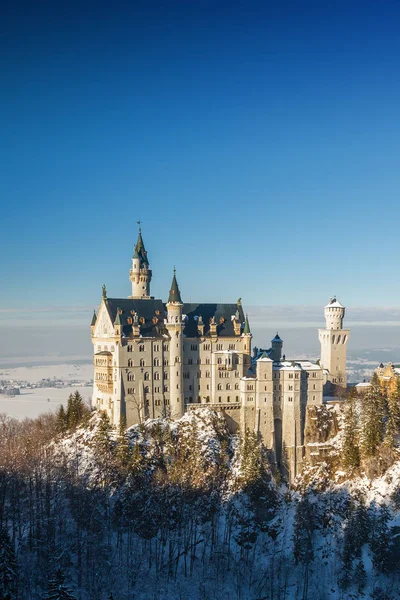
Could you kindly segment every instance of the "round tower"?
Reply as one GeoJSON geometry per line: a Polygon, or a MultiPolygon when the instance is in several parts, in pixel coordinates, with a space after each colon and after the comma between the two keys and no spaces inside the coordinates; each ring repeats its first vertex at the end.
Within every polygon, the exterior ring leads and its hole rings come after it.
{"type": "Polygon", "coordinates": [[[132,259],[132,267],[130,271],[130,280],[132,284],[132,294],[129,298],[136,299],[150,299],[150,285],[152,276],[152,272],[149,267],[149,263],[141,232],[140,222],[138,222],[139,226],[138,239],[134,249],[134,253],[132,259]]]}
{"type": "Polygon", "coordinates": [[[324,309],[326,325],[326,329],[319,329],[319,339],[321,347],[321,357],[320,361],[321,365],[326,372],[326,382],[324,388],[324,392],[328,394],[332,391],[333,386],[337,386],[346,387],[347,383],[346,370],[346,354],[347,344],[350,333],[350,329],[343,329],[343,321],[345,313],[345,308],[336,298],[332,298],[329,303],[324,309]]]}
{"type": "Polygon", "coordinates": [[[342,329],[344,314],[345,316],[345,307],[335,298],[331,298],[329,304],[325,306],[324,311],[325,318],[326,324],[326,329],[342,329]]]}
{"type": "Polygon", "coordinates": [[[183,333],[184,325],[182,313],[183,307],[179,289],[176,278],[175,268],[168,301],[166,305],[167,309],[167,317],[165,325],[170,337],[169,350],[169,369],[170,391],[170,401],[171,417],[175,419],[179,418],[183,415],[184,411],[183,378],[182,373],[183,351],[183,333]]]}

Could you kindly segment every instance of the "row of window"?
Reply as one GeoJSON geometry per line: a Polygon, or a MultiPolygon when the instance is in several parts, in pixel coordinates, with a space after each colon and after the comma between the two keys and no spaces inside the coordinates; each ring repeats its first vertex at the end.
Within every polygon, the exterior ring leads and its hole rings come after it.
{"type": "MultiPolygon", "coordinates": [[[[130,395],[134,395],[135,393],[136,388],[134,387],[131,387],[127,388],[127,394],[130,395]]],[[[163,393],[168,393],[169,391],[169,387],[165,385],[164,385],[162,389],[163,393]]],[[[161,393],[161,387],[157,386],[159,387],[154,387],[154,393],[161,393]]],[[[144,389],[144,393],[150,393],[150,389],[149,386],[145,386],[144,389]]]]}
{"type": "Polygon", "coordinates": [[[100,373],[96,372],[95,377],[96,380],[99,381],[112,381],[112,374],[100,373]]]}
{"type": "MultiPolygon", "coordinates": [[[[211,351],[211,344],[207,343],[203,344],[203,351],[211,351]]],[[[161,344],[153,344],[153,352],[159,352],[161,348],[161,344]]],[[[134,344],[127,344],[127,352],[134,352],[134,344]]],[[[224,350],[222,342],[221,343],[216,344],[216,351],[220,351],[224,350]]],[[[236,344],[232,343],[228,343],[228,350],[236,350],[236,344]]],[[[141,352],[145,351],[145,344],[138,344],[138,351],[141,352]]],[[[198,344],[191,344],[190,349],[192,351],[198,351],[198,344]]],[[[169,344],[163,344],[161,349],[165,352],[169,351],[169,344]]],[[[105,345],[104,349],[106,350],[109,348],[105,345]]],[[[101,346],[99,346],[99,351],[101,351],[101,346]]],[[[112,351],[114,351],[114,347],[112,347],[112,351]]]]}
{"type": "MultiPolygon", "coordinates": [[[[232,388],[230,383],[227,383],[225,387],[226,390],[231,390],[232,388]]],[[[217,386],[217,390],[222,390],[223,388],[223,386],[220,382],[217,386]]],[[[239,390],[239,384],[235,384],[234,388],[235,390],[239,390]]]]}
{"type": "MultiPolygon", "coordinates": [[[[153,352],[159,352],[162,345],[158,344],[153,344],[153,352]]],[[[127,347],[127,352],[133,352],[134,350],[134,345],[132,344],[128,344],[127,347]]],[[[138,351],[141,352],[145,351],[145,345],[143,344],[139,344],[138,347],[138,351]]],[[[163,343],[162,348],[164,352],[168,352],[169,350],[169,346],[168,344],[164,344],[163,343]]]]}

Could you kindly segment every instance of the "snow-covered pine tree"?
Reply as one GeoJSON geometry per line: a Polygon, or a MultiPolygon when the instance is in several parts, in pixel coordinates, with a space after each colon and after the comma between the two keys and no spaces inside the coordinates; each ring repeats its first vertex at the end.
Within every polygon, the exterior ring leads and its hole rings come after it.
{"type": "Polygon", "coordinates": [[[360,559],[357,563],[354,570],[354,575],[353,580],[357,587],[357,590],[359,594],[361,594],[364,588],[366,583],[367,577],[366,571],[362,560],[360,559]]]}
{"type": "Polygon", "coordinates": [[[387,573],[388,569],[388,564],[390,552],[389,522],[391,517],[389,509],[385,504],[376,507],[372,507],[373,513],[373,524],[370,545],[373,555],[372,561],[375,569],[378,573],[387,573]]]}
{"type": "Polygon", "coordinates": [[[256,482],[260,478],[262,466],[261,448],[256,433],[248,429],[246,429],[243,436],[240,448],[241,456],[241,462],[240,466],[241,474],[240,478],[243,488],[247,488],[256,482]]]}
{"type": "Polygon", "coordinates": [[[397,438],[400,432],[400,377],[397,380],[395,389],[389,394],[388,401],[388,418],[385,437],[385,444],[393,449],[396,445],[397,438]]]}
{"type": "Polygon", "coordinates": [[[131,461],[132,453],[130,442],[127,432],[125,419],[121,417],[120,421],[117,442],[116,454],[117,460],[117,464],[119,472],[124,476],[126,475],[131,461]]]}
{"type": "Polygon", "coordinates": [[[385,421],[387,414],[385,398],[382,392],[379,380],[375,373],[371,380],[371,385],[364,397],[362,407],[362,419],[361,442],[361,446],[363,457],[368,457],[375,456],[379,445],[383,440],[385,428],[385,421]]]}
{"type": "Polygon", "coordinates": [[[0,530],[0,600],[16,600],[17,596],[17,563],[13,546],[7,530],[4,528],[0,530]]]}
{"type": "Polygon", "coordinates": [[[99,469],[99,477],[102,485],[108,486],[115,477],[115,467],[116,469],[115,459],[114,444],[111,437],[112,427],[110,420],[106,412],[102,411],[100,415],[100,419],[94,439],[94,453],[99,469]]]}
{"type": "Polygon", "coordinates": [[[344,419],[343,438],[342,459],[343,467],[346,469],[354,469],[360,466],[360,453],[358,445],[359,441],[359,426],[356,402],[357,391],[353,388],[350,393],[344,405],[344,419]]]}
{"type": "Polygon", "coordinates": [[[54,577],[51,578],[48,582],[48,586],[47,593],[43,599],[44,600],[76,600],[76,596],[73,595],[71,591],[64,584],[65,579],[63,573],[59,567],[54,577]]]}

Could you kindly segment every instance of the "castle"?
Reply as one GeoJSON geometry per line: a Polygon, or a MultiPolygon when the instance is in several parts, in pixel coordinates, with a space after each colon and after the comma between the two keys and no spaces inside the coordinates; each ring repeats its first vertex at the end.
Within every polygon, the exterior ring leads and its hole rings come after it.
{"type": "Polygon", "coordinates": [[[94,350],[94,383],[92,405],[106,411],[115,425],[123,418],[128,426],[141,422],[147,418],[166,416],[177,419],[192,407],[203,405],[223,413],[231,431],[250,429],[260,434],[265,446],[271,450],[280,469],[290,480],[301,470],[304,458],[304,435],[308,406],[322,405],[324,395],[335,385],[346,386],[346,346],[350,331],[342,328],[345,309],[335,298],[325,307],[326,328],[319,330],[321,360],[316,363],[305,360],[288,360],[282,354],[283,342],[277,333],[268,350],[252,349],[252,335],[248,318],[244,313],[240,298],[236,303],[183,303],[175,271],[167,302],[151,297],[150,288],[152,274],[140,227],[134,251],[130,273],[133,294],[128,298],[109,298],[104,285],[99,314],[94,313],[91,325],[91,333],[94,350]]]}

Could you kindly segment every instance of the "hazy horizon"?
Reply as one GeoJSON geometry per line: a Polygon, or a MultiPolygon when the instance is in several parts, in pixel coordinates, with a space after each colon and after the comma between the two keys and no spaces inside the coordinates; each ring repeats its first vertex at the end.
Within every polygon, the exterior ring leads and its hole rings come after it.
{"type": "MultiPolygon", "coordinates": [[[[88,307],[49,307],[29,313],[29,323],[21,322],[21,313],[12,309],[3,309],[0,313],[0,365],[7,365],[31,362],[39,363],[45,360],[58,362],[64,359],[79,361],[92,361],[92,346],[90,336],[90,322],[92,309],[88,307]]],[[[273,336],[278,330],[284,342],[284,351],[287,356],[292,358],[308,356],[313,359],[319,356],[318,328],[324,327],[323,314],[323,307],[317,306],[243,306],[248,313],[253,337],[253,346],[268,347],[273,336]]],[[[400,361],[400,307],[353,307],[347,309],[344,324],[351,332],[348,348],[349,359],[370,354],[377,360],[400,361]]]]}

